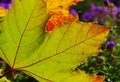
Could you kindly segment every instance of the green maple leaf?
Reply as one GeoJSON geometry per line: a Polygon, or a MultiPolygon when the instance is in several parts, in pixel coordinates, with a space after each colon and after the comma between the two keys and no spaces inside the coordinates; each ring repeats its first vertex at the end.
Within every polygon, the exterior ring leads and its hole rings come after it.
{"type": "Polygon", "coordinates": [[[94,23],[89,23],[79,22],[69,21],[65,24],[57,28],[50,32],[45,32],[45,24],[49,17],[46,8],[46,6],[43,0],[25,0],[21,1],[17,0],[14,0],[13,6],[9,13],[6,17],[3,23],[2,24],[4,25],[0,27],[2,28],[0,35],[0,57],[6,61],[11,68],[6,74],[10,72],[15,72],[16,70],[20,70],[33,77],[39,81],[42,82],[62,82],[60,81],[66,82],[70,82],[70,80],[65,80],[68,78],[79,74],[78,72],[74,70],[77,66],[89,56],[92,55],[96,55],[100,50],[99,48],[101,43],[105,40],[108,33],[109,29],[98,25],[94,23]]]}

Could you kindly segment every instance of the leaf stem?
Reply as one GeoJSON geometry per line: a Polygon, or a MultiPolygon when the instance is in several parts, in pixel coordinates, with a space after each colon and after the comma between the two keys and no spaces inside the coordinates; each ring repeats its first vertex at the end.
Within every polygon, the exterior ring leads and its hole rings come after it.
{"type": "Polygon", "coordinates": [[[0,77],[1,78],[5,76],[11,72],[12,70],[13,69],[9,69],[8,71],[1,76],[0,77]]]}

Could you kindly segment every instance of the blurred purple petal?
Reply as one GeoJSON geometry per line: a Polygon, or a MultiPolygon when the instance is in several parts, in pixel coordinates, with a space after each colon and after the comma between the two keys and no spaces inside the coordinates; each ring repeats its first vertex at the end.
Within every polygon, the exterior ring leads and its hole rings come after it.
{"type": "Polygon", "coordinates": [[[82,16],[83,21],[89,21],[96,16],[94,15],[96,14],[93,14],[89,12],[85,12],[82,16]]]}
{"type": "Polygon", "coordinates": [[[91,11],[92,11],[96,13],[98,13],[102,11],[104,9],[100,6],[96,6],[93,4],[90,5],[91,11]]]}
{"type": "Polygon", "coordinates": [[[109,9],[108,7],[104,9],[104,14],[108,14],[110,11],[110,7],[109,9]]]}
{"type": "Polygon", "coordinates": [[[106,43],[106,47],[110,48],[108,47],[114,47],[115,46],[115,42],[113,41],[109,41],[106,43]]]}
{"type": "Polygon", "coordinates": [[[0,0],[0,7],[2,7],[6,9],[10,9],[10,7],[12,4],[12,0],[0,0]]]}
{"type": "Polygon", "coordinates": [[[12,3],[12,0],[0,0],[0,3],[12,3]]]}
{"type": "Polygon", "coordinates": [[[112,10],[112,15],[115,16],[116,16],[119,10],[118,7],[114,7],[113,12],[112,10]]]}
{"type": "Polygon", "coordinates": [[[77,14],[77,11],[74,9],[70,9],[70,12],[73,16],[77,14]]]}

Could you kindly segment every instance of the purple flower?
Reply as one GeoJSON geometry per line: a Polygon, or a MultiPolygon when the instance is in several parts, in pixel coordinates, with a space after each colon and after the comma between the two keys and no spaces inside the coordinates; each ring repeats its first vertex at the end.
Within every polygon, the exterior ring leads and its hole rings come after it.
{"type": "Polygon", "coordinates": [[[109,41],[105,44],[107,48],[112,47],[116,46],[115,45],[115,42],[113,41],[109,41]]]}
{"type": "Polygon", "coordinates": [[[116,7],[115,6],[112,12],[112,15],[115,16],[116,16],[119,11],[120,10],[116,7]]]}
{"type": "Polygon", "coordinates": [[[104,7],[104,14],[108,14],[110,12],[110,8],[106,7],[105,9],[104,7]]]}
{"type": "Polygon", "coordinates": [[[95,14],[89,12],[85,12],[82,16],[83,21],[87,21],[85,22],[89,21],[95,17],[95,14]]]}
{"type": "Polygon", "coordinates": [[[10,7],[12,4],[12,0],[0,0],[0,7],[3,7],[5,9],[10,9],[10,7]]]}
{"type": "Polygon", "coordinates": [[[12,0],[0,0],[0,17],[1,17],[5,16],[8,12],[12,4],[12,0]]]}
{"type": "Polygon", "coordinates": [[[74,9],[70,9],[70,12],[73,16],[77,14],[77,11],[74,9]]]}
{"type": "Polygon", "coordinates": [[[96,6],[93,4],[91,4],[90,7],[92,12],[96,13],[96,14],[104,10],[103,9],[101,6],[96,6]]]}

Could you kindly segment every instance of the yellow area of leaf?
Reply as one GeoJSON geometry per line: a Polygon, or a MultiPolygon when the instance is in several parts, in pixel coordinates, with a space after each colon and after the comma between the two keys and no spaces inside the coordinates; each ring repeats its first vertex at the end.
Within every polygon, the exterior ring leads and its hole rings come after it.
{"type": "MultiPolygon", "coordinates": [[[[44,82],[61,82],[68,78],[72,77],[73,74],[71,69],[73,69],[73,70],[82,62],[86,60],[88,56],[97,55],[97,53],[101,52],[100,47],[101,43],[105,41],[109,30],[109,28],[98,25],[94,23],[75,22],[69,22],[63,25],[51,32],[48,32],[46,36],[45,40],[38,50],[38,51],[30,55],[32,57],[26,60],[21,64],[16,65],[17,69],[22,70],[35,78],[39,81],[44,82]]],[[[75,81],[73,82],[77,82],[79,81],[75,81]]],[[[77,78],[76,76],[75,78],[77,78]]],[[[74,78],[73,80],[75,80],[74,78]]]]}
{"type": "Polygon", "coordinates": [[[67,78],[68,79],[66,79],[61,82],[103,82],[104,80],[104,76],[99,76],[93,75],[93,76],[85,73],[84,71],[77,71],[79,72],[75,71],[74,71],[73,75],[72,76],[67,78]],[[77,73],[75,74],[74,75],[75,72],[77,73]]]}
{"type": "Polygon", "coordinates": [[[73,5],[75,5],[79,2],[84,0],[44,0],[46,3],[47,11],[50,13],[58,13],[63,12],[63,13],[67,12],[70,6],[73,5]],[[67,10],[67,11],[66,12],[66,10],[67,10]]]}
{"type": "Polygon", "coordinates": [[[8,12],[8,9],[4,9],[3,7],[0,7],[0,17],[1,17],[5,16],[8,12]]]}
{"type": "MultiPolygon", "coordinates": [[[[0,78],[0,82],[12,82],[9,80],[5,77],[1,78],[0,78]]],[[[1,77],[2,73],[1,75],[2,69],[0,69],[0,75],[1,77]]]]}

